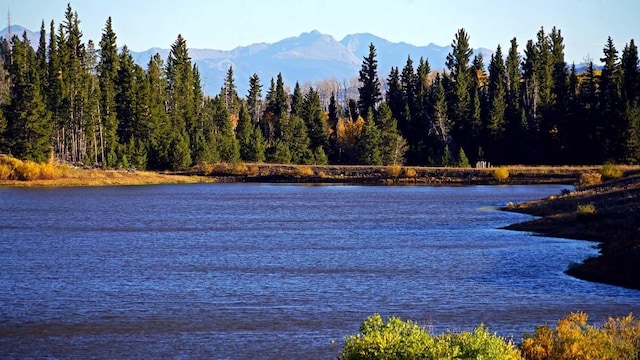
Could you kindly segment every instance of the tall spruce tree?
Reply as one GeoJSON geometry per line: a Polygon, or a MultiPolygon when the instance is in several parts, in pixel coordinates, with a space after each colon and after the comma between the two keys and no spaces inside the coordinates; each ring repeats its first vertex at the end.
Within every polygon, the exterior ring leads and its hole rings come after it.
{"type": "Polygon", "coordinates": [[[621,161],[624,156],[623,151],[625,124],[620,115],[621,103],[621,69],[619,61],[618,52],[610,36],[603,50],[604,57],[600,59],[603,65],[598,88],[599,89],[600,127],[602,130],[602,138],[606,157],[602,160],[613,161],[621,161]]]}
{"type": "Polygon", "coordinates": [[[472,80],[469,68],[469,63],[473,51],[469,43],[469,36],[464,28],[458,30],[451,45],[452,51],[447,55],[446,66],[450,72],[451,84],[450,97],[448,102],[449,118],[453,124],[454,138],[464,139],[468,136],[467,129],[471,128],[469,123],[472,116],[470,91],[472,84],[472,80]]]}
{"type": "Polygon", "coordinates": [[[259,123],[263,112],[262,95],[262,87],[259,76],[255,73],[249,78],[249,86],[248,93],[246,98],[247,106],[247,110],[251,117],[252,122],[255,124],[259,123]]]}
{"type": "Polygon", "coordinates": [[[100,127],[101,148],[100,153],[100,160],[104,167],[108,167],[115,166],[117,160],[116,151],[118,142],[117,133],[118,123],[116,105],[116,87],[119,65],[119,59],[116,41],[116,35],[113,30],[111,16],[107,20],[100,43],[100,60],[98,64],[98,70],[99,84],[101,96],[100,107],[102,116],[100,127]]]}
{"type": "Polygon", "coordinates": [[[489,115],[487,127],[490,146],[486,147],[490,158],[499,163],[504,163],[505,159],[501,156],[504,152],[502,147],[506,129],[506,122],[505,118],[506,108],[506,88],[507,84],[506,73],[501,47],[498,46],[495,53],[491,56],[491,60],[489,66],[489,83],[488,87],[489,107],[489,115]]]}
{"type": "Polygon", "coordinates": [[[195,113],[196,107],[193,88],[194,84],[193,69],[186,42],[186,40],[179,34],[177,40],[172,44],[166,67],[168,83],[168,112],[171,120],[172,132],[174,136],[173,143],[180,148],[180,151],[176,151],[171,162],[171,168],[176,170],[185,168],[191,164],[192,156],[196,149],[195,147],[196,141],[194,141],[198,135],[198,120],[195,113]]]}
{"type": "Polygon", "coordinates": [[[382,100],[382,97],[380,87],[380,82],[378,77],[377,68],[378,63],[376,58],[377,56],[375,47],[372,42],[369,46],[369,54],[363,60],[361,69],[359,72],[359,79],[360,85],[358,89],[359,94],[358,107],[360,115],[366,115],[370,109],[375,112],[377,104],[382,100]]]}
{"type": "Polygon", "coordinates": [[[27,37],[26,31],[21,41],[16,35],[12,39],[12,48],[10,57],[9,74],[11,80],[10,101],[7,113],[7,120],[6,138],[9,142],[9,153],[18,158],[32,160],[38,162],[43,162],[49,159],[52,148],[52,128],[49,115],[41,91],[36,55],[27,37]]]}
{"type": "Polygon", "coordinates": [[[380,131],[375,122],[374,119],[373,109],[370,108],[365,119],[363,128],[357,143],[357,151],[356,160],[358,164],[367,165],[382,165],[382,157],[380,149],[380,131]]]}

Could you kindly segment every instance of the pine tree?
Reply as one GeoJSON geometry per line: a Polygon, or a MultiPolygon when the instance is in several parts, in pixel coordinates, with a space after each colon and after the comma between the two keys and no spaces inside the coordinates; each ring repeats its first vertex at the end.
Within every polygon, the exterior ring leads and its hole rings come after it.
{"type": "Polygon", "coordinates": [[[374,119],[373,110],[369,108],[361,134],[357,144],[357,156],[356,160],[358,164],[369,165],[382,165],[382,158],[380,148],[380,131],[376,125],[374,119]]]}
{"type": "Polygon", "coordinates": [[[622,159],[629,164],[640,164],[640,64],[637,47],[633,39],[625,47],[622,53],[621,60],[622,81],[621,100],[623,102],[622,121],[624,128],[623,136],[624,142],[624,147],[622,159]]]}
{"type": "Polygon", "coordinates": [[[516,38],[512,38],[510,42],[510,46],[505,63],[505,67],[507,84],[506,88],[505,131],[505,135],[506,139],[504,155],[505,162],[509,163],[513,163],[524,157],[521,154],[525,152],[527,148],[525,142],[526,124],[526,118],[523,119],[522,97],[520,60],[520,56],[518,52],[518,44],[516,38]]]}
{"type": "Polygon", "coordinates": [[[240,147],[238,141],[235,136],[230,115],[223,100],[219,98],[208,101],[214,110],[214,124],[216,129],[217,146],[220,156],[221,161],[234,164],[240,162],[240,147]]]}
{"type": "Polygon", "coordinates": [[[489,116],[487,128],[489,137],[491,144],[488,148],[490,150],[489,157],[498,162],[503,162],[504,158],[501,157],[502,152],[502,143],[506,129],[506,123],[505,119],[506,105],[505,101],[506,95],[506,71],[503,59],[501,47],[498,46],[494,55],[492,55],[489,67],[489,84],[488,88],[489,104],[489,116]]]}
{"type": "Polygon", "coordinates": [[[472,84],[469,67],[469,62],[473,51],[469,44],[469,36],[464,29],[459,29],[451,45],[452,51],[447,55],[446,66],[450,72],[450,77],[452,81],[452,86],[450,100],[448,101],[449,117],[454,127],[455,131],[454,138],[459,139],[467,138],[469,136],[466,129],[470,128],[469,122],[472,117],[470,91],[472,84]]]}
{"type": "Polygon", "coordinates": [[[167,81],[166,74],[164,70],[164,63],[158,52],[149,60],[145,74],[144,92],[145,102],[148,109],[143,113],[146,118],[145,122],[148,124],[149,132],[146,136],[148,139],[148,168],[157,170],[170,168],[170,162],[169,155],[171,142],[173,138],[171,124],[165,107],[168,100],[166,91],[167,81]]]}
{"type": "Polygon", "coordinates": [[[406,142],[398,130],[397,126],[397,122],[393,116],[390,108],[386,102],[382,102],[379,108],[378,119],[377,123],[380,123],[380,149],[382,164],[391,165],[402,164],[404,161],[404,157],[406,149],[406,142]]]}
{"type": "Polygon", "coordinates": [[[120,144],[128,144],[134,136],[134,128],[139,120],[137,118],[136,98],[138,91],[134,71],[134,63],[133,58],[126,45],[123,48],[118,60],[119,66],[117,71],[116,84],[116,94],[115,98],[116,104],[117,133],[120,144]]]}
{"type": "Polygon", "coordinates": [[[618,56],[618,52],[610,36],[603,50],[604,57],[599,60],[603,63],[602,72],[599,83],[599,99],[600,125],[602,129],[602,139],[606,155],[604,160],[619,161],[624,158],[623,150],[625,126],[624,121],[620,116],[621,102],[621,69],[618,56]]]}
{"type": "Polygon", "coordinates": [[[303,108],[304,97],[303,96],[302,91],[298,82],[296,82],[293,93],[291,99],[291,105],[290,116],[302,116],[303,108]]]}
{"type": "MultiPolygon", "coordinates": [[[[168,95],[168,111],[171,122],[172,132],[181,134],[181,138],[175,140],[174,142],[182,146],[186,143],[189,150],[189,161],[193,159],[191,155],[200,150],[196,145],[203,145],[197,141],[202,135],[199,120],[196,115],[196,108],[200,105],[194,98],[194,79],[193,68],[186,43],[186,41],[180,34],[172,45],[167,63],[168,95]]],[[[186,157],[182,159],[177,159],[172,163],[181,167],[188,161],[186,157]]],[[[180,151],[179,155],[185,156],[186,152],[180,151]]]]}
{"type": "Polygon", "coordinates": [[[409,132],[409,125],[405,121],[404,116],[406,109],[406,105],[404,97],[402,85],[401,86],[399,71],[397,67],[392,67],[387,80],[387,90],[385,96],[386,103],[390,109],[393,116],[397,119],[399,119],[398,126],[401,132],[406,136],[409,132]]]}
{"type": "Polygon", "coordinates": [[[359,78],[360,86],[358,89],[359,93],[358,108],[361,115],[367,114],[369,110],[376,111],[376,105],[381,101],[382,97],[380,87],[380,83],[377,72],[377,63],[375,46],[371,43],[369,47],[369,55],[364,58],[361,69],[359,73],[359,78]]]}
{"type": "Polygon", "coordinates": [[[301,115],[305,122],[308,131],[310,142],[310,148],[313,149],[322,148],[323,150],[328,148],[329,140],[328,118],[326,113],[322,110],[322,106],[318,92],[311,87],[307,93],[305,94],[301,108],[301,115]]]}
{"type": "Polygon", "coordinates": [[[9,68],[9,73],[12,85],[10,91],[10,102],[7,113],[6,137],[9,141],[9,151],[14,157],[31,160],[38,162],[44,162],[49,159],[52,148],[52,128],[49,115],[40,88],[41,88],[36,55],[29,41],[25,31],[22,41],[15,35],[12,40],[11,60],[9,68]]]}
{"type": "Polygon", "coordinates": [[[399,125],[403,134],[408,138],[411,144],[415,144],[417,141],[416,127],[414,123],[417,119],[417,101],[416,97],[418,94],[416,87],[418,85],[417,74],[416,74],[413,66],[413,62],[409,56],[400,76],[400,84],[402,95],[402,107],[398,117],[399,125]]]}
{"type": "Polygon", "coordinates": [[[638,49],[632,38],[630,43],[625,46],[622,53],[621,60],[622,82],[622,100],[630,103],[639,102],[640,100],[640,62],[638,56],[638,49]]]}
{"type": "Polygon", "coordinates": [[[430,131],[430,135],[436,138],[438,145],[443,151],[446,146],[447,147],[451,139],[451,135],[450,134],[452,125],[451,121],[448,117],[448,112],[445,89],[440,74],[437,74],[431,90],[432,105],[433,107],[432,112],[432,119],[430,131]]]}
{"type": "Polygon", "coordinates": [[[254,162],[256,161],[255,156],[256,155],[253,151],[252,146],[252,138],[255,134],[254,130],[254,126],[251,120],[251,116],[242,103],[240,107],[239,118],[238,123],[235,130],[238,142],[240,154],[241,159],[245,161],[254,162]]]}
{"type": "Polygon", "coordinates": [[[100,106],[102,116],[100,128],[100,137],[101,141],[100,160],[105,168],[115,166],[113,162],[116,157],[115,153],[118,141],[117,136],[118,123],[116,105],[116,84],[118,75],[119,61],[119,57],[117,52],[116,35],[112,28],[112,21],[110,16],[107,20],[100,44],[100,60],[98,64],[98,74],[101,97],[100,106]]]}
{"type": "Polygon", "coordinates": [[[262,86],[260,83],[260,77],[255,73],[249,78],[249,88],[246,100],[247,100],[247,110],[251,117],[252,122],[255,124],[259,123],[263,112],[262,99],[262,86]]]}
{"type": "Polygon", "coordinates": [[[239,97],[237,93],[234,76],[233,68],[234,67],[230,66],[227,72],[221,92],[221,96],[224,100],[224,103],[228,110],[230,114],[237,114],[239,110],[239,97]]]}

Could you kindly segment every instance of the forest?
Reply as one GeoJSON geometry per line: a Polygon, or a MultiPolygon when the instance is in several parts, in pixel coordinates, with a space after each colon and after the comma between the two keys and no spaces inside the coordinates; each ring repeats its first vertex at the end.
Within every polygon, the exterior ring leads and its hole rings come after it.
{"type": "Polygon", "coordinates": [[[183,170],[193,166],[216,163],[263,162],[287,164],[335,164],[456,166],[467,167],[481,160],[497,164],[554,165],[565,164],[640,163],[640,75],[638,51],[633,39],[620,52],[609,37],[602,49],[601,68],[590,59],[583,71],[565,62],[562,32],[554,27],[549,33],[541,28],[533,40],[527,40],[521,55],[517,39],[513,38],[505,54],[499,45],[489,60],[473,54],[468,33],[461,28],[454,36],[444,72],[432,71],[428,59],[408,59],[405,65],[390,68],[387,76],[381,79],[373,43],[363,60],[355,91],[333,92],[328,101],[323,101],[314,86],[295,84],[291,92],[280,76],[269,79],[264,96],[262,80],[256,73],[249,78],[249,92],[244,96],[237,93],[233,70],[230,66],[219,94],[211,97],[203,93],[199,71],[190,58],[186,40],[179,34],[165,60],[157,54],[149,59],[145,68],[136,64],[126,45],[119,48],[110,17],[106,21],[99,44],[83,40],[78,14],[68,4],[62,24],[42,22],[38,45],[31,44],[25,33],[0,40],[0,153],[38,162],[59,161],[85,167],[183,170]]]}

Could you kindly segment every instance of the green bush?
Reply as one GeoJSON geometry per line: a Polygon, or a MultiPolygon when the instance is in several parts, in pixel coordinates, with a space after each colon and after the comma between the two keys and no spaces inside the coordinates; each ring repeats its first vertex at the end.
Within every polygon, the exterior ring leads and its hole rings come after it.
{"type": "Polygon", "coordinates": [[[608,180],[621,179],[624,174],[624,172],[621,167],[617,166],[613,164],[606,164],[602,166],[602,168],[598,171],[601,176],[603,180],[608,180]]]}
{"type": "Polygon", "coordinates": [[[495,335],[491,335],[485,327],[479,326],[472,332],[465,332],[457,333],[449,332],[436,336],[430,335],[425,329],[410,321],[403,321],[393,316],[385,323],[379,314],[375,314],[367,319],[361,326],[359,334],[347,336],[341,358],[345,360],[404,359],[466,359],[517,360],[522,358],[517,348],[511,343],[495,335]]]}
{"type": "Polygon", "coordinates": [[[579,204],[577,207],[576,213],[578,216],[585,217],[595,216],[597,211],[595,205],[592,203],[588,203],[590,204],[579,204]]]}

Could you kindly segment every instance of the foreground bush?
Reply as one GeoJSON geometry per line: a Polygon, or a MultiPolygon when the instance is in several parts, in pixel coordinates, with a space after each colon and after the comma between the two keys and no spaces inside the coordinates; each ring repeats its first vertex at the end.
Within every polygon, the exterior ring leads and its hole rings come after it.
{"type": "Polygon", "coordinates": [[[431,335],[425,329],[410,321],[403,321],[393,316],[385,323],[380,315],[376,314],[369,318],[362,324],[359,334],[347,336],[341,358],[345,360],[378,359],[472,359],[512,360],[523,359],[513,344],[495,335],[491,335],[485,327],[479,326],[472,332],[465,332],[457,333],[449,332],[436,336],[431,335]]]}
{"type": "Polygon", "coordinates": [[[640,322],[635,320],[631,314],[622,318],[611,318],[600,328],[587,324],[588,316],[584,313],[573,313],[558,321],[555,330],[545,325],[538,327],[533,334],[527,335],[523,340],[521,346],[522,353],[526,359],[534,360],[595,359],[622,359],[635,360],[640,359],[640,322]]]}
{"type": "Polygon", "coordinates": [[[20,180],[24,181],[41,180],[50,180],[57,179],[63,176],[63,167],[50,163],[36,163],[28,160],[26,161],[22,161],[6,155],[2,155],[0,158],[0,180],[20,180]]]}
{"type": "Polygon", "coordinates": [[[379,359],[484,359],[489,360],[512,359],[541,360],[582,360],[617,359],[640,360],[640,321],[635,320],[631,314],[621,318],[611,318],[600,327],[587,324],[588,316],[583,313],[573,313],[559,320],[554,330],[547,325],[537,327],[534,333],[525,335],[519,349],[514,346],[512,342],[489,332],[483,325],[479,326],[472,332],[448,332],[438,335],[432,335],[423,328],[410,321],[404,321],[392,316],[386,323],[378,313],[370,317],[363,323],[358,334],[347,336],[341,356],[342,360],[379,359]]]}

